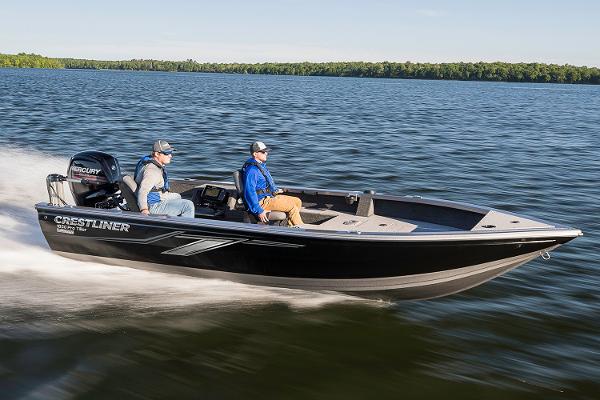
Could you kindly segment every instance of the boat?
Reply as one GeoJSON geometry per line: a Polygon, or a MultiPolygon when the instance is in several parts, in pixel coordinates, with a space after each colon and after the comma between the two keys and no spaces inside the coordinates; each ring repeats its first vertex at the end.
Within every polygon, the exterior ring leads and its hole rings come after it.
{"type": "Polygon", "coordinates": [[[122,173],[117,158],[99,151],[85,151],[71,157],[66,176],[51,174],[47,179],[49,201],[36,204],[40,227],[51,249],[66,257],[173,273],[221,279],[255,285],[262,285],[318,291],[336,291],[366,297],[390,300],[434,298],[460,292],[483,283],[538,257],[549,258],[549,252],[581,235],[580,230],[496,209],[417,196],[380,194],[373,191],[350,191],[295,187],[284,187],[285,194],[301,197],[303,226],[288,227],[283,213],[271,213],[269,224],[261,224],[248,212],[240,198],[241,186],[239,171],[234,171],[232,181],[189,179],[172,179],[170,190],[195,203],[195,217],[191,218],[141,214],[135,200],[136,187],[132,177],[122,173]],[[66,204],[63,185],[67,181],[76,204],[66,204]]]}

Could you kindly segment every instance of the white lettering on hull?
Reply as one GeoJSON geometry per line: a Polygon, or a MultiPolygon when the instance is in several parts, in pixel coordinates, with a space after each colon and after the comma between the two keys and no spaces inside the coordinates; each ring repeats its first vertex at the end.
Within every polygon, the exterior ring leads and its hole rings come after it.
{"type": "Polygon", "coordinates": [[[69,227],[85,228],[89,228],[105,230],[118,231],[129,232],[130,224],[125,223],[101,220],[81,218],[64,216],[54,216],[54,222],[62,228],[69,227]]]}

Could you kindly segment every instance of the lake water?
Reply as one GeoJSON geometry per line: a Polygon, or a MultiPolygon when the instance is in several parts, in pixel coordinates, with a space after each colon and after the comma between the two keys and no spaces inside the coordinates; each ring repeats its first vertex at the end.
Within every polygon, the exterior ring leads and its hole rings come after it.
{"type": "Polygon", "coordinates": [[[0,398],[47,399],[103,398],[316,399],[410,398],[497,399],[600,399],[600,222],[600,86],[336,78],[135,72],[0,69],[0,143],[4,169],[0,177],[0,398]],[[245,160],[248,144],[261,139],[274,148],[268,164],[278,183],[428,196],[484,205],[537,217],[583,229],[584,236],[556,250],[549,261],[538,259],[484,285],[453,296],[427,301],[386,304],[339,295],[258,287],[67,260],[51,253],[41,234],[32,205],[47,198],[44,179],[49,172],[65,173],[70,154],[93,148],[114,154],[126,170],[132,170],[137,157],[147,154],[154,139],[163,137],[180,149],[169,168],[172,175],[226,178],[245,160]]]}

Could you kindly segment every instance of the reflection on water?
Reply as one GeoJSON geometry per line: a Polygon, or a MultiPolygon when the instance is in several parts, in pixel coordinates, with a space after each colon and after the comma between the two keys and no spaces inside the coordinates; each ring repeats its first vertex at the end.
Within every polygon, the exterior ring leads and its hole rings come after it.
{"type": "Polygon", "coordinates": [[[600,205],[598,142],[600,88],[585,86],[319,78],[75,71],[0,70],[0,137],[18,147],[10,153],[10,169],[0,176],[0,388],[1,398],[237,398],[245,397],[310,398],[538,398],[596,398],[600,388],[600,283],[597,263],[600,205]],[[586,235],[552,253],[551,261],[536,260],[492,282],[460,294],[429,301],[386,304],[335,294],[266,288],[67,260],[49,252],[40,232],[32,205],[47,198],[43,179],[50,172],[64,173],[70,154],[92,147],[115,154],[127,170],[158,135],[181,147],[171,167],[174,175],[227,177],[245,158],[246,145],[261,138],[275,148],[269,166],[280,183],[346,189],[369,189],[398,194],[416,194],[487,205],[581,228],[586,235]]]}

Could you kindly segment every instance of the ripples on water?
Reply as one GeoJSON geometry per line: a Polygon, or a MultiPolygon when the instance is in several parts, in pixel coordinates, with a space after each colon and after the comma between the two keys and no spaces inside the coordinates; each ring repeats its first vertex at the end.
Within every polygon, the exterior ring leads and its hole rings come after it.
{"type": "Polygon", "coordinates": [[[493,83],[86,71],[0,70],[0,138],[11,145],[0,182],[0,393],[22,398],[123,397],[256,397],[269,393],[284,398],[444,397],[469,398],[598,398],[600,374],[600,282],[597,262],[600,206],[599,167],[600,87],[493,83]],[[336,295],[263,288],[70,261],[49,253],[38,227],[32,205],[46,198],[43,180],[48,172],[65,172],[68,156],[77,151],[94,148],[112,153],[129,170],[157,137],[166,138],[181,149],[170,169],[174,175],[226,178],[245,160],[247,144],[259,138],[275,148],[269,164],[279,183],[346,189],[374,189],[385,193],[422,195],[492,206],[581,228],[586,235],[554,252],[551,261],[535,260],[501,278],[464,293],[437,300],[386,305],[336,295]]]}

